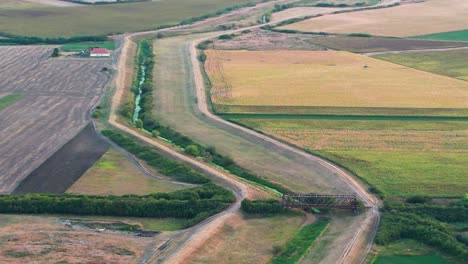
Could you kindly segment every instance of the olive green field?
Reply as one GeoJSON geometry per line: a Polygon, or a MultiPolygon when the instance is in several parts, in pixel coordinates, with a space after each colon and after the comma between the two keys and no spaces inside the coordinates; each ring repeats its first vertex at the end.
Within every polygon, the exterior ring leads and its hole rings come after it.
{"type": "Polygon", "coordinates": [[[215,13],[228,7],[254,2],[261,2],[257,0],[162,0],[156,1],[116,4],[110,5],[89,5],[81,7],[58,7],[25,3],[21,5],[10,3],[0,4],[0,32],[24,36],[32,36],[53,38],[89,35],[104,35],[155,29],[161,26],[177,24],[184,20],[209,14],[215,13]]]}

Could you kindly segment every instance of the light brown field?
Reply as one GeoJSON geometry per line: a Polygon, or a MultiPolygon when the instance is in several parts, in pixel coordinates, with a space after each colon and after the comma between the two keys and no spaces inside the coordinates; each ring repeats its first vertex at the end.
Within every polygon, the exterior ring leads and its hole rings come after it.
{"type": "Polygon", "coordinates": [[[153,239],[147,238],[143,238],[123,233],[113,233],[107,232],[101,233],[93,231],[79,230],[75,230],[67,227],[61,224],[58,218],[53,217],[0,215],[0,263],[18,264],[29,263],[111,263],[119,264],[134,263],[142,256],[145,246],[153,239]]]}
{"type": "Polygon", "coordinates": [[[468,1],[464,0],[427,0],[429,1],[417,3],[400,5],[396,7],[331,15],[310,19],[282,27],[282,29],[289,29],[303,31],[315,31],[335,33],[366,33],[374,35],[389,36],[397,36],[402,37],[423,35],[435,33],[468,29],[468,20],[466,19],[468,12],[468,1]]]}
{"type": "Polygon", "coordinates": [[[206,69],[213,86],[211,92],[213,103],[229,105],[304,106],[376,107],[413,108],[468,108],[468,86],[465,82],[437,75],[347,52],[321,51],[223,51],[209,50],[206,65],[206,69]]]}
{"type": "Polygon", "coordinates": [[[211,237],[193,256],[189,263],[230,263],[234,264],[243,263],[267,263],[273,255],[273,245],[284,245],[295,233],[301,225],[303,221],[303,217],[299,216],[292,217],[284,216],[261,218],[246,219],[240,215],[236,215],[214,236],[211,237]]]}
{"type": "Polygon", "coordinates": [[[169,192],[184,188],[183,186],[146,177],[131,164],[126,157],[114,149],[110,149],[105,155],[76,182],[66,191],[69,193],[103,195],[117,195],[134,194],[141,195],[158,192],[169,192]]]}

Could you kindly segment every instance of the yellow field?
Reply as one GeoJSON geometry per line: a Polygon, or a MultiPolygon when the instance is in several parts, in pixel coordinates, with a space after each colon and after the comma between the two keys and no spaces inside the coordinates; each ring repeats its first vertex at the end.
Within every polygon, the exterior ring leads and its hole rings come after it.
{"type": "Polygon", "coordinates": [[[325,51],[219,51],[209,50],[207,53],[206,70],[212,84],[211,94],[213,103],[229,105],[302,106],[378,107],[407,108],[468,108],[468,84],[463,81],[417,70],[399,65],[347,52],[325,51]]]}
{"type": "Polygon", "coordinates": [[[468,28],[468,1],[464,0],[429,0],[426,2],[411,4],[406,4],[395,7],[357,12],[346,13],[324,16],[310,19],[282,27],[282,29],[286,29],[315,32],[313,31],[336,33],[366,33],[374,35],[405,37],[423,35],[441,32],[463,30],[468,28]]]}

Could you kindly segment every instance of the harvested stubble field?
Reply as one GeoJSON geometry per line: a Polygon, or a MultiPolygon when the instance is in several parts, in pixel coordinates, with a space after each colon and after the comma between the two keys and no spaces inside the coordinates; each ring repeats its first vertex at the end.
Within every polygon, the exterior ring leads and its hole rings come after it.
{"type": "Polygon", "coordinates": [[[356,12],[337,14],[314,18],[281,27],[281,29],[287,29],[308,32],[355,33],[365,33],[382,36],[396,36],[401,37],[418,36],[442,32],[461,30],[468,28],[468,21],[465,16],[468,12],[468,2],[464,0],[429,0],[422,2],[402,5],[390,8],[379,9],[356,12]]]}
{"type": "Polygon", "coordinates": [[[62,225],[59,217],[24,216],[10,215],[0,215],[0,263],[18,264],[29,263],[110,263],[120,264],[135,263],[143,255],[145,246],[151,243],[152,238],[147,238],[137,237],[126,233],[108,232],[101,233],[90,230],[78,230],[62,225]]]}
{"type": "Polygon", "coordinates": [[[244,0],[162,0],[156,1],[129,3],[110,5],[90,5],[74,7],[59,7],[47,6],[43,7],[17,8],[13,7],[0,9],[0,31],[17,35],[45,37],[65,37],[85,35],[96,35],[140,31],[154,29],[163,25],[176,24],[186,19],[216,12],[227,7],[260,1],[244,0]]]}
{"type": "Polygon", "coordinates": [[[215,105],[234,106],[292,106],[296,107],[315,106],[324,107],[425,108],[458,109],[468,108],[468,90],[466,82],[417,70],[399,65],[367,57],[346,52],[324,51],[227,51],[207,50],[206,70],[212,84],[211,93],[212,101],[215,105]]]}
{"type": "Polygon", "coordinates": [[[85,174],[67,190],[68,193],[102,195],[117,195],[134,194],[143,195],[158,192],[169,192],[184,188],[184,186],[149,178],[135,168],[133,164],[121,153],[114,149],[110,149],[107,153],[103,155],[99,161],[94,164],[85,174]]]}
{"type": "Polygon", "coordinates": [[[406,66],[434,73],[468,81],[468,49],[463,50],[440,51],[393,54],[374,56],[376,58],[406,66]]]}
{"type": "Polygon", "coordinates": [[[23,179],[63,145],[71,139],[88,123],[87,116],[90,109],[96,104],[108,78],[107,74],[101,71],[101,67],[108,67],[109,62],[104,60],[80,60],[48,59],[52,47],[31,46],[27,47],[0,47],[0,70],[2,74],[0,81],[0,92],[13,92],[23,95],[21,99],[0,110],[0,157],[0,171],[2,171],[0,193],[8,193],[14,190],[18,183],[23,179]]]}
{"type": "Polygon", "coordinates": [[[431,49],[440,49],[460,47],[468,47],[468,43],[453,41],[435,41],[411,39],[390,38],[376,37],[360,37],[338,36],[327,36],[323,37],[317,37],[309,38],[308,42],[321,46],[336,50],[341,50],[360,53],[392,51],[414,50],[431,49]]]}
{"type": "Polygon", "coordinates": [[[379,189],[387,196],[402,196],[425,195],[447,197],[459,197],[464,195],[468,187],[468,122],[426,121],[380,121],[348,120],[260,119],[238,118],[234,121],[262,131],[277,138],[319,154],[347,167],[373,186],[379,189]]]}

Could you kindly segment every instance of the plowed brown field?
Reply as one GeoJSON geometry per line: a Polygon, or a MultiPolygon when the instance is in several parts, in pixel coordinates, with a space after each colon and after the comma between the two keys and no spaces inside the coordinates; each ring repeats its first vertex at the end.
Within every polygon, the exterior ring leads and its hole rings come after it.
{"type": "Polygon", "coordinates": [[[108,61],[102,60],[84,60],[48,59],[52,47],[28,46],[30,47],[0,47],[0,93],[7,92],[13,92],[24,95],[21,99],[10,105],[0,111],[0,176],[0,193],[9,193],[31,172],[62,146],[71,139],[88,123],[87,118],[88,112],[98,101],[99,97],[108,78],[107,74],[100,71],[102,67],[108,66],[108,61]]]}

